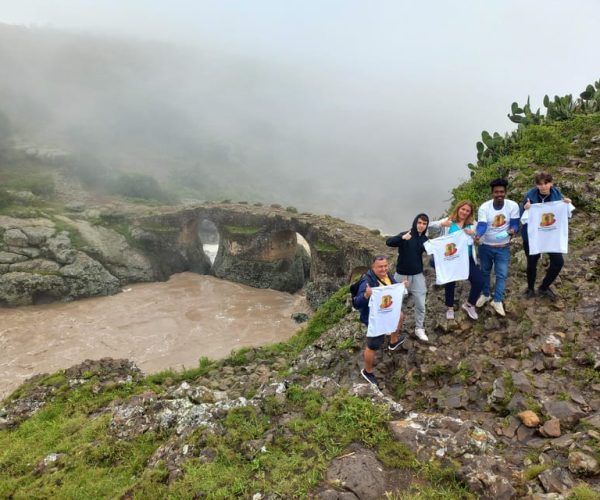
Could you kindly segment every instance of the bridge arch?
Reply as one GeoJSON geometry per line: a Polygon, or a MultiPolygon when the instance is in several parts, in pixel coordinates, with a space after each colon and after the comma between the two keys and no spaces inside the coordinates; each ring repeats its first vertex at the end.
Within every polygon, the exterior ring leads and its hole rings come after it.
{"type": "Polygon", "coordinates": [[[230,203],[204,203],[139,217],[134,222],[137,234],[143,242],[148,254],[156,263],[160,279],[166,279],[174,272],[189,270],[205,274],[212,273],[222,278],[262,288],[266,287],[289,291],[296,291],[307,280],[315,287],[330,291],[347,282],[352,269],[368,267],[373,254],[391,254],[378,232],[332,217],[302,213],[274,206],[269,207],[230,203]],[[202,248],[201,226],[204,220],[211,221],[219,234],[219,249],[212,265],[202,248]],[[310,257],[298,243],[297,234],[301,235],[309,246],[310,257]]]}

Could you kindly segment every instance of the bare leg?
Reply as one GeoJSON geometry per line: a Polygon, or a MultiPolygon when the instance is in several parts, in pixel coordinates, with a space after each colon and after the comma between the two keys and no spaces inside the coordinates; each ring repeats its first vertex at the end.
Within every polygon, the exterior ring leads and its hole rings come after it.
{"type": "Polygon", "coordinates": [[[395,344],[399,339],[399,335],[402,330],[403,324],[405,317],[404,313],[401,313],[401,314],[398,325],[397,330],[390,335],[390,343],[395,344]]]}
{"type": "Polygon", "coordinates": [[[373,368],[376,352],[376,351],[369,349],[371,348],[366,347],[364,353],[364,368],[366,372],[371,373],[373,372],[373,368]]]}

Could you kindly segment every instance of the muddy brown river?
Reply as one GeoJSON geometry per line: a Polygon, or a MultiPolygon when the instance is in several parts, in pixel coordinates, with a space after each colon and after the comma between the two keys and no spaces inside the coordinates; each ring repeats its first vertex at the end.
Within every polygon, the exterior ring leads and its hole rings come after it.
{"type": "Polygon", "coordinates": [[[302,297],[272,290],[263,290],[192,273],[183,273],[172,276],[168,282],[130,285],[124,292],[114,296],[87,299],[69,303],[22,307],[14,309],[0,309],[0,398],[5,396],[27,378],[35,374],[55,371],[78,363],[84,360],[108,357],[133,359],[143,372],[150,373],[170,368],[195,367],[200,357],[221,358],[240,347],[257,346],[284,340],[293,335],[299,327],[290,317],[291,313],[306,310],[306,305],[302,297]]]}

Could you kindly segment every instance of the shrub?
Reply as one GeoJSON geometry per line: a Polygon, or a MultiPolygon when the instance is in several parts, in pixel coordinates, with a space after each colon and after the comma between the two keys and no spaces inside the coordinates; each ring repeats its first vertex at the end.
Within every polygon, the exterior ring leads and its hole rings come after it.
{"type": "Polygon", "coordinates": [[[169,201],[170,197],[159,185],[155,178],[145,174],[130,173],[120,175],[113,185],[113,192],[122,196],[148,200],[169,201]]]}

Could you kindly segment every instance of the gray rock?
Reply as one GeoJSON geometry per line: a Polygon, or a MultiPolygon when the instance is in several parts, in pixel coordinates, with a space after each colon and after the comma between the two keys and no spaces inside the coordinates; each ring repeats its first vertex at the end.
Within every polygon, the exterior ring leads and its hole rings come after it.
{"type": "Polygon", "coordinates": [[[501,459],[485,456],[481,456],[462,466],[457,473],[458,477],[465,481],[469,486],[477,495],[480,499],[509,500],[517,497],[517,493],[510,481],[511,475],[511,471],[501,459]]]}
{"type": "Polygon", "coordinates": [[[77,251],[72,247],[68,232],[62,231],[54,237],[48,239],[46,247],[48,256],[52,258],[61,264],[69,264],[73,263],[77,255],[77,251]]]}
{"type": "Polygon", "coordinates": [[[589,417],[582,419],[582,423],[583,422],[596,428],[596,429],[600,429],[600,413],[597,413],[589,417]]]}
{"type": "Polygon", "coordinates": [[[569,471],[559,467],[548,469],[539,474],[538,478],[544,489],[548,493],[559,493],[563,494],[568,492],[574,485],[574,481],[569,471]]]}
{"type": "Polygon", "coordinates": [[[544,404],[544,406],[546,413],[551,416],[560,420],[561,427],[569,428],[577,424],[581,418],[585,416],[585,413],[572,403],[567,401],[549,401],[544,404]]]}
{"type": "Polygon", "coordinates": [[[47,239],[54,235],[56,231],[54,227],[38,226],[25,226],[20,228],[22,232],[26,235],[27,239],[29,245],[39,246],[45,243],[47,239]]]}
{"type": "Polygon", "coordinates": [[[42,302],[57,300],[66,293],[65,283],[61,276],[51,275],[44,275],[21,272],[10,272],[0,276],[0,302],[4,302],[10,306],[29,305],[42,302]]]}
{"type": "Polygon", "coordinates": [[[359,498],[352,493],[347,491],[341,491],[330,489],[328,489],[323,491],[316,494],[315,498],[322,500],[355,500],[359,498]]]}
{"type": "Polygon", "coordinates": [[[19,247],[23,247],[28,246],[28,239],[25,233],[23,233],[20,229],[16,228],[12,228],[6,230],[3,237],[4,241],[7,245],[19,247]]]}
{"type": "Polygon", "coordinates": [[[35,259],[13,264],[10,265],[10,272],[34,272],[42,274],[47,273],[57,273],[60,268],[60,265],[54,261],[47,260],[43,259],[35,259]]]}
{"type": "Polygon", "coordinates": [[[507,406],[507,409],[512,412],[520,412],[526,410],[528,407],[528,402],[526,398],[520,393],[515,393],[507,406]]]}
{"type": "Polygon", "coordinates": [[[597,460],[593,457],[585,453],[578,451],[572,451],[568,457],[568,466],[570,471],[579,475],[597,475],[600,471],[600,466],[597,460]]]}
{"type": "Polygon", "coordinates": [[[493,385],[493,389],[491,393],[488,397],[488,402],[491,404],[503,403],[505,396],[506,398],[506,393],[504,379],[501,377],[494,380],[493,385]]]}
{"type": "Polygon", "coordinates": [[[101,264],[82,252],[76,252],[76,257],[73,263],[64,266],[60,268],[60,272],[68,289],[68,295],[73,298],[88,297],[100,295],[111,295],[118,292],[120,288],[120,284],[119,280],[107,271],[101,264]]]}
{"type": "Polygon", "coordinates": [[[344,489],[348,490],[361,499],[378,499],[383,498],[385,491],[384,487],[385,483],[385,476],[382,465],[377,459],[371,450],[356,446],[355,451],[333,460],[326,473],[327,481],[338,484],[344,489]]]}
{"type": "Polygon", "coordinates": [[[530,394],[533,392],[531,384],[526,374],[522,372],[512,373],[512,378],[514,386],[520,391],[526,394],[530,394]]]}
{"type": "Polygon", "coordinates": [[[114,276],[120,279],[122,283],[151,281],[154,276],[151,263],[145,256],[130,247],[125,237],[112,229],[101,226],[95,226],[86,221],[69,219],[65,217],[64,221],[74,226],[89,245],[86,249],[86,253],[90,254],[94,259],[98,261],[114,276]]]}
{"type": "Polygon", "coordinates": [[[7,246],[4,251],[10,252],[21,255],[33,259],[38,257],[41,255],[41,251],[39,248],[31,247],[17,247],[7,246]]]}
{"type": "Polygon", "coordinates": [[[20,254],[10,252],[0,251],[0,264],[13,264],[18,262],[22,262],[29,259],[28,257],[20,254]]]}
{"type": "Polygon", "coordinates": [[[302,323],[308,321],[309,317],[306,313],[293,313],[291,316],[292,319],[298,323],[302,323]]]}

